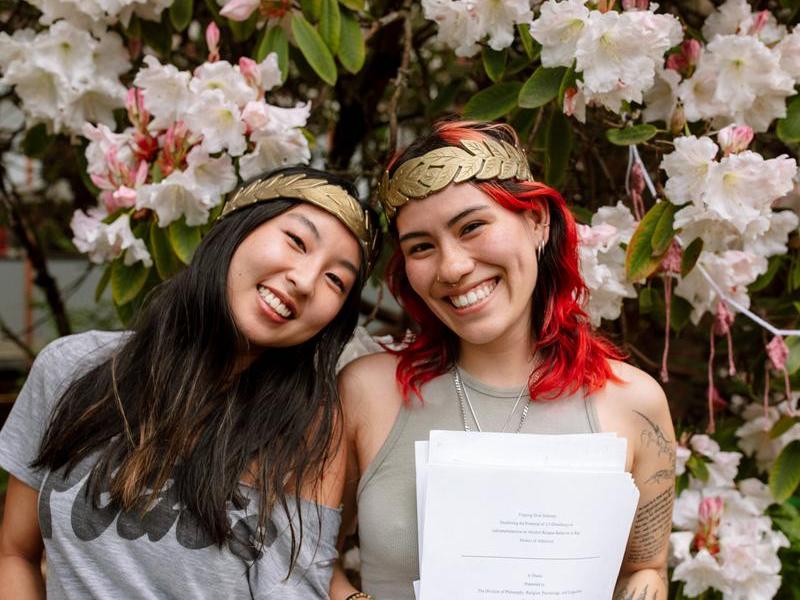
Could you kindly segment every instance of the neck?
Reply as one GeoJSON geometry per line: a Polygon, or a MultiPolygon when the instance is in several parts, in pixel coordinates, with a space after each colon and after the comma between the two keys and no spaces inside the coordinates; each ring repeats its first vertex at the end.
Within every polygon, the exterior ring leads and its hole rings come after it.
{"type": "Polygon", "coordinates": [[[532,349],[533,341],[529,327],[524,330],[506,334],[499,339],[487,344],[472,344],[462,339],[459,346],[459,354],[458,365],[472,376],[487,384],[499,387],[520,386],[527,382],[532,372],[534,366],[532,349]]]}

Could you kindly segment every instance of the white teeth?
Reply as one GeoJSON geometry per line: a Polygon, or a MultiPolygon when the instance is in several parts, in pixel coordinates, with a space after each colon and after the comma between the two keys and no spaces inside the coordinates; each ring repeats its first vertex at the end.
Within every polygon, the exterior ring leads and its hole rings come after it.
{"type": "Polygon", "coordinates": [[[289,318],[293,315],[291,311],[280,299],[267,289],[262,286],[258,286],[257,289],[259,294],[269,306],[275,310],[280,315],[285,318],[289,318]]]}
{"type": "Polygon", "coordinates": [[[491,294],[496,286],[496,282],[493,280],[483,284],[477,288],[471,290],[465,294],[450,297],[449,299],[454,306],[458,308],[464,308],[472,305],[485,298],[491,294]]]}

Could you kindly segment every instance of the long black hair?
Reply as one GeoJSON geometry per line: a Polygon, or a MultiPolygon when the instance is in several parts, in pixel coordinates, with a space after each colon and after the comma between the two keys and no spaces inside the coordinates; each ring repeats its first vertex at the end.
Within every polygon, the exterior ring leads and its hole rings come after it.
{"type": "MultiPolygon", "coordinates": [[[[178,499],[212,540],[222,546],[232,535],[225,507],[244,503],[238,484],[245,473],[251,475],[259,496],[258,531],[264,532],[272,509],[281,506],[292,524],[288,499],[292,495],[299,506],[301,488],[315,486],[341,440],[340,409],[335,380],[335,363],[357,324],[360,292],[367,271],[364,259],[356,282],[336,318],[311,339],[294,347],[264,350],[243,372],[236,372],[237,355],[246,344],[233,319],[226,292],[229,264],[240,243],[258,226],[295,206],[298,201],[280,199],[239,209],[215,224],[204,238],[187,268],[156,288],[134,323],[133,332],[110,358],[73,382],[58,401],[33,467],[69,472],[88,456],[97,453],[88,488],[97,506],[103,488],[123,510],[144,510],[172,479],[178,499]]],[[[311,168],[290,168],[283,173],[302,172],[340,186],[357,198],[357,192],[351,182],[311,168]]],[[[298,510],[299,535],[292,526],[291,572],[302,542],[302,511],[298,510]]]]}

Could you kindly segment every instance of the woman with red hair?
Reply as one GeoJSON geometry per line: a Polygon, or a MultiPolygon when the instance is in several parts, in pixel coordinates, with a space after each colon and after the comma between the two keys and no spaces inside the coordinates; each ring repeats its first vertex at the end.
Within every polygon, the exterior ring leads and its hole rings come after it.
{"type": "Polygon", "coordinates": [[[645,373],[621,361],[620,352],[592,331],[582,305],[587,292],[579,273],[576,225],[563,199],[555,190],[533,180],[525,155],[512,128],[502,124],[446,121],[437,124],[431,134],[416,141],[393,161],[381,181],[380,196],[398,246],[386,273],[392,293],[418,324],[417,332],[401,350],[360,357],[339,375],[350,449],[344,523],[358,521],[363,592],[356,591],[340,570],[334,576],[331,599],[414,600],[412,581],[418,579],[414,441],[427,440],[431,429],[551,433],[615,432],[628,440],[627,465],[641,494],[614,598],[659,599],[667,598],[666,564],[674,487],[674,434],[666,399],[659,385],[645,373]]]}

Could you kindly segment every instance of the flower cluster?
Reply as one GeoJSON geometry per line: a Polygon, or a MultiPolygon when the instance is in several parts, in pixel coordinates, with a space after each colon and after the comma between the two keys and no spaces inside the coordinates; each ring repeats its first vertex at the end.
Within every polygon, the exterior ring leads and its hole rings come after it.
{"type": "Polygon", "coordinates": [[[593,325],[599,326],[602,319],[615,319],[619,317],[623,298],[636,298],[636,292],[632,284],[627,281],[625,273],[625,250],[622,245],[628,243],[636,227],[634,217],[626,206],[620,202],[615,207],[601,207],[592,217],[591,226],[578,224],[580,272],[589,290],[589,296],[585,308],[593,325]]]}
{"type": "MultiPolygon", "coordinates": [[[[790,414],[790,406],[785,400],[777,405],[764,407],[762,403],[750,403],[742,406],[740,416],[746,421],[736,431],[736,435],[739,439],[738,444],[746,456],[753,456],[760,471],[765,473],[769,470],[784,447],[794,440],[800,439],[800,423],[796,423],[776,438],[771,436],[771,429],[779,419],[790,414]]],[[[798,394],[793,394],[793,403],[797,403],[798,394]]],[[[738,396],[734,397],[734,401],[739,400],[738,396]]]]}
{"type": "Polygon", "coordinates": [[[0,32],[0,70],[3,74],[0,83],[13,87],[20,99],[29,124],[45,123],[52,132],[79,133],[85,121],[90,121],[114,125],[113,110],[124,106],[126,88],[119,82],[119,76],[129,70],[130,64],[127,52],[118,33],[102,30],[94,35],[65,21],[59,21],[37,35],[31,30],[18,30],[11,36],[0,32]]]}
{"type": "Polygon", "coordinates": [[[162,12],[172,4],[174,0],[28,0],[28,2],[40,10],[42,14],[40,21],[43,25],[49,25],[60,19],[65,19],[80,27],[87,29],[98,23],[113,24],[120,21],[126,27],[134,14],[141,18],[153,21],[158,21],[162,12]]]}
{"type": "Polygon", "coordinates": [[[674,530],[670,537],[673,580],[684,582],[684,594],[692,598],[710,588],[723,592],[723,600],[769,600],[776,594],[781,582],[780,573],[781,563],[777,555],[778,550],[790,544],[782,532],[772,530],[772,520],[764,514],[767,507],[774,502],[767,486],[757,479],[745,479],[734,484],[741,455],[737,452],[722,452],[718,444],[706,435],[694,435],[690,440],[691,451],[684,447],[676,471],[682,473],[687,458],[693,454],[706,467],[708,474],[706,481],[689,476],[689,485],[676,500],[673,515],[674,530]]]}
{"type": "Polygon", "coordinates": [[[529,0],[507,0],[500,2],[493,0],[421,0],[425,17],[436,22],[438,26],[437,39],[447,46],[454,49],[456,55],[464,57],[474,56],[480,49],[479,41],[488,36],[488,45],[495,50],[501,50],[511,45],[514,39],[514,25],[524,23],[529,23],[533,17],[529,0]]]}
{"type": "Polygon", "coordinates": [[[89,175],[100,191],[100,205],[90,213],[76,212],[72,222],[76,246],[96,262],[112,260],[124,254],[126,265],[139,260],[148,265],[149,257],[144,248],[136,243],[128,216],[135,221],[155,214],[158,226],[165,227],[183,218],[188,226],[204,225],[208,220],[210,212],[238,182],[237,173],[243,179],[283,166],[309,162],[310,152],[307,141],[300,128],[306,124],[310,108],[307,103],[286,109],[267,103],[263,94],[281,81],[276,55],[270,54],[261,64],[242,57],[237,66],[224,61],[206,62],[191,73],[161,63],[152,56],[145,57],[143,68],[137,73],[127,99],[128,117],[131,125],[119,134],[102,124],[84,126],[83,134],[89,141],[86,151],[89,175]]]}
{"type": "MultiPolygon", "coordinates": [[[[674,227],[682,230],[680,241],[684,248],[696,238],[703,239],[703,249],[698,262],[723,291],[743,306],[750,306],[746,287],[767,270],[767,257],[787,252],[788,234],[798,227],[798,216],[791,211],[775,211],[772,207],[773,202],[791,190],[797,170],[796,160],[785,156],[769,159],[746,149],[753,131],[746,127],[729,126],[718,134],[716,143],[709,137],[681,137],[674,139],[675,150],[664,157],[661,166],[668,176],[665,189],[668,200],[682,208],[675,214],[674,227]],[[723,156],[717,159],[721,148],[723,156]]],[[[692,318],[696,324],[704,312],[713,310],[719,297],[717,293],[698,269],[694,269],[676,286],[676,293],[693,304],[692,318]]]]}
{"type": "Polygon", "coordinates": [[[662,120],[668,122],[679,101],[687,121],[711,120],[719,125],[735,122],[748,125],[756,132],[766,131],[774,120],[786,116],[786,98],[795,94],[795,85],[800,82],[800,29],[789,34],[785,26],[779,25],[769,10],[753,13],[747,0],[728,0],[708,17],[702,29],[707,44],[703,46],[696,40],[686,40],[679,53],[669,57],[666,70],[662,71],[658,88],[651,91],[644,101],[659,105],[658,109],[645,111],[644,118],[649,121],[662,120]]]}
{"type": "Polygon", "coordinates": [[[579,105],[583,102],[599,104],[614,112],[620,112],[623,102],[643,102],[643,93],[653,87],[657,70],[663,64],[665,52],[682,40],[683,32],[679,22],[674,16],[632,6],[625,12],[589,10],[583,0],[548,0],[541,7],[541,14],[530,26],[531,36],[542,45],[541,58],[543,67],[570,67],[574,62],[576,72],[583,75],[577,86],[577,97],[570,100],[579,105]]]}

